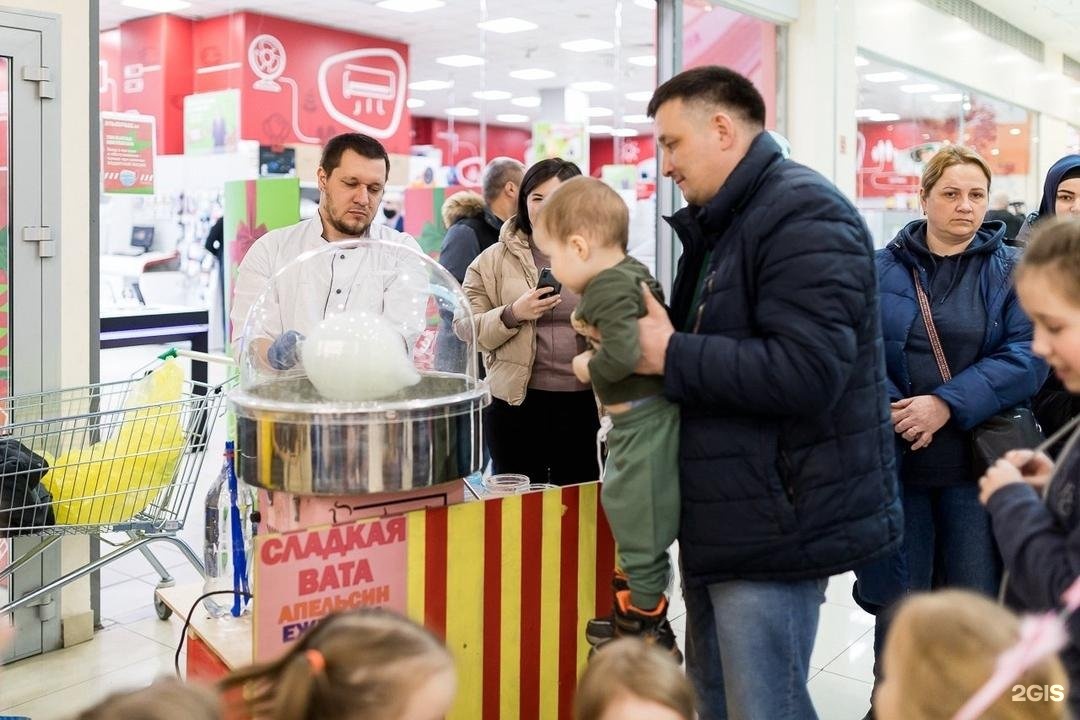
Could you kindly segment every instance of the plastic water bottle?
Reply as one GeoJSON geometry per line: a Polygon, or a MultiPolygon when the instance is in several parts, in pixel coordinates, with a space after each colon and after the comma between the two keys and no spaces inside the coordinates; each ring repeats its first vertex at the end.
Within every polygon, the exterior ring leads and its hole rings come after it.
{"type": "MultiPolygon", "coordinates": [[[[227,440],[222,470],[211,486],[206,498],[204,562],[206,573],[204,592],[221,591],[237,591],[250,592],[249,581],[252,563],[253,537],[256,531],[255,496],[254,489],[238,481],[234,466],[234,443],[227,440]]],[[[204,605],[212,617],[218,618],[230,614],[238,616],[249,611],[251,602],[242,595],[221,595],[204,598],[204,605]]]]}

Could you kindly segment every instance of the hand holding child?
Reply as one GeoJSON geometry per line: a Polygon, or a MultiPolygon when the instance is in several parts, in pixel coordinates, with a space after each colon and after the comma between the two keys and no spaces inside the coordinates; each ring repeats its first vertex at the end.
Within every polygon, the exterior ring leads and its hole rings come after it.
{"type": "Polygon", "coordinates": [[[647,313],[638,319],[639,339],[641,347],[641,355],[635,371],[644,375],[664,375],[665,358],[669,342],[675,331],[667,312],[663,305],[652,293],[647,284],[642,283],[643,297],[647,313]]]}
{"type": "Polygon", "coordinates": [[[591,383],[591,377],[588,364],[594,355],[593,350],[588,350],[573,357],[572,365],[574,373],[578,380],[583,383],[591,383]]]}
{"type": "Polygon", "coordinates": [[[594,326],[588,324],[579,318],[575,310],[571,315],[570,321],[573,328],[576,332],[586,338],[594,345],[599,345],[601,340],[601,335],[599,329],[594,326]]]}

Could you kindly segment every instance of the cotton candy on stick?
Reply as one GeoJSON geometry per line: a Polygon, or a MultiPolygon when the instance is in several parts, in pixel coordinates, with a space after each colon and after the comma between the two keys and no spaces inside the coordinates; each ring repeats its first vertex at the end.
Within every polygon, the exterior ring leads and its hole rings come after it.
{"type": "Polygon", "coordinates": [[[421,380],[409,357],[402,336],[382,316],[360,312],[334,315],[323,320],[306,336],[301,352],[302,364],[310,380],[321,395],[330,400],[347,401],[374,400],[391,395],[421,380]]]}

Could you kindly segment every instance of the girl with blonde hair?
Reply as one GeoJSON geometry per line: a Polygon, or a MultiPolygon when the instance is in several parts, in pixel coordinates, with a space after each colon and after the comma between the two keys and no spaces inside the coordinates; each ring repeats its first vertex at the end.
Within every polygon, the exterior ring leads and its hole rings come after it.
{"type": "MultiPolygon", "coordinates": [[[[1065,592],[1077,578],[1080,561],[1080,431],[1074,430],[1055,460],[1034,449],[1014,449],[996,462],[981,479],[981,498],[991,516],[994,535],[1009,574],[1007,598],[1021,609],[1033,612],[1061,609],[1065,592]]],[[[1015,276],[1016,289],[1024,309],[1034,322],[1033,350],[1048,362],[1066,390],[1080,396],[1080,221],[1059,218],[1038,224],[1015,276]]],[[[1070,641],[1060,654],[1073,684],[1069,704],[1074,715],[1080,716],[1080,626],[1075,619],[1069,623],[1070,641]]],[[[1059,432],[1069,432],[1067,423],[1059,432]]]]}
{"type": "Polygon", "coordinates": [[[574,707],[574,720],[696,720],[696,700],[692,686],[669,652],[636,638],[623,638],[606,643],[591,659],[579,682],[574,707]]]}
{"type": "Polygon", "coordinates": [[[242,699],[228,703],[230,716],[269,720],[439,720],[448,713],[456,691],[456,678],[452,658],[441,642],[427,630],[405,618],[379,609],[361,609],[329,615],[312,628],[279,659],[237,671],[222,682],[222,691],[242,689],[242,699]]]}
{"type": "Polygon", "coordinates": [[[79,714],[76,720],[219,720],[221,716],[217,697],[205,688],[187,684],[171,678],[165,678],[156,681],[148,687],[134,691],[114,693],[96,705],[79,714]]]}
{"type": "MultiPolygon", "coordinates": [[[[958,590],[949,590],[913,596],[902,604],[891,623],[883,659],[884,676],[875,694],[874,709],[877,720],[950,720],[994,673],[999,656],[1021,642],[1020,621],[1014,614],[976,593],[958,590]]],[[[1059,660],[1051,655],[1024,672],[1010,683],[1009,690],[978,716],[983,720],[1063,720],[1067,717],[1066,676],[1059,660]]]]}

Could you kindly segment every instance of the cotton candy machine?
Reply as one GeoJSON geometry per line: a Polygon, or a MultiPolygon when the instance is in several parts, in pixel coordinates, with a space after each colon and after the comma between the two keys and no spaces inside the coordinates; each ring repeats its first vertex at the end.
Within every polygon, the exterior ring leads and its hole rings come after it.
{"type": "Polygon", "coordinates": [[[486,384],[478,376],[474,329],[465,296],[455,279],[432,259],[402,245],[383,241],[352,240],[326,244],[303,254],[275,275],[253,304],[239,339],[240,389],[232,393],[229,402],[236,416],[236,470],[242,481],[271,490],[320,495],[350,495],[416,489],[464,477],[482,468],[481,409],[491,401],[486,384]]]}

